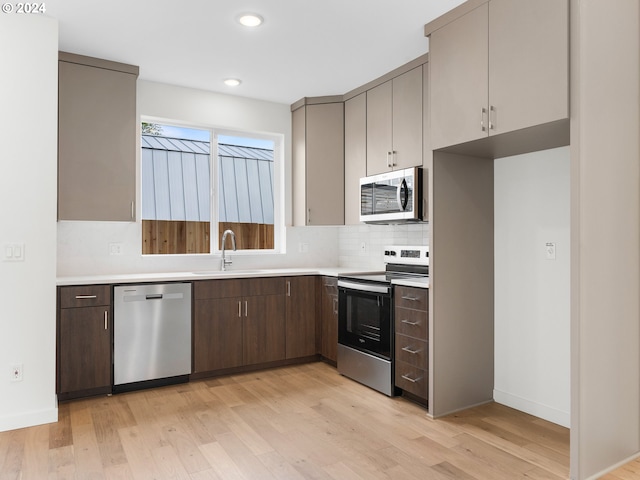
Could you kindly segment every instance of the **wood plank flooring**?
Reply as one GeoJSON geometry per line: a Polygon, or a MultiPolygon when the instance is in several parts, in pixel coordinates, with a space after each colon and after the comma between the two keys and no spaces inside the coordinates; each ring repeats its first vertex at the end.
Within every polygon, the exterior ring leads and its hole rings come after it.
{"type": "Polygon", "coordinates": [[[490,404],[437,420],[428,419],[423,408],[401,398],[389,398],[339,375],[333,367],[319,362],[148,390],[70,402],[59,405],[59,423],[0,433],[0,479],[157,479],[222,480],[285,479],[350,480],[373,479],[434,480],[567,479],[569,475],[569,430],[497,404],[490,404]]]}

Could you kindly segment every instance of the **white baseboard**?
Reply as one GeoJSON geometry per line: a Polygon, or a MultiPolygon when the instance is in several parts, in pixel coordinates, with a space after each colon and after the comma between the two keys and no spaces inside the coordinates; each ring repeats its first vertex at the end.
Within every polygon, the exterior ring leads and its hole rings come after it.
{"type": "Polygon", "coordinates": [[[495,402],[535,416],[559,425],[570,428],[570,412],[566,412],[511,394],[494,389],[493,395],[495,402]]]}
{"type": "Polygon", "coordinates": [[[43,410],[27,412],[18,415],[10,416],[0,417],[0,432],[12,430],[44,424],[58,422],[58,408],[54,406],[54,408],[43,410]]]}

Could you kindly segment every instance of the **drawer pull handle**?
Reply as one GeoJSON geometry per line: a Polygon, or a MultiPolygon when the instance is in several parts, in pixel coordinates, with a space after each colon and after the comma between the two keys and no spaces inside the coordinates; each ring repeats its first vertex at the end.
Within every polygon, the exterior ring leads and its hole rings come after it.
{"type": "Polygon", "coordinates": [[[402,296],[401,298],[405,300],[412,301],[418,301],[419,299],[418,297],[406,296],[402,296]]]}
{"type": "Polygon", "coordinates": [[[78,299],[96,299],[97,297],[97,295],[76,295],[75,298],[78,299]]]}
{"type": "Polygon", "coordinates": [[[104,314],[104,330],[108,330],[108,311],[105,311],[104,314]]]}
{"type": "Polygon", "coordinates": [[[417,354],[421,352],[421,349],[413,349],[409,347],[404,347],[401,350],[411,354],[417,354]]]}
{"type": "Polygon", "coordinates": [[[419,377],[415,379],[412,378],[407,375],[402,375],[402,378],[412,383],[418,383],[422,378],[423,377],[419,377]]]}
{"type": "Polygon", "coordinates": [[[416,326],[420,325],[421,322],[414,322],[404,319],[400,321],[403,322],[401,323],[407,324],[411,326],[416,326]]]}

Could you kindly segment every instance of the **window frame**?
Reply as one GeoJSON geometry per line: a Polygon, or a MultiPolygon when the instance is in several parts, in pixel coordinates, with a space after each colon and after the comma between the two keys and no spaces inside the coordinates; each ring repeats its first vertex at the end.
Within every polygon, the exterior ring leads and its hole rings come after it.
{"type": "MultiPolygon", "coordinates": [[[[211,217],[210,218],[210,253],[199,253],[141,254],[151,258],[173,256],[182,257],[199,256],[219,256],[221,252],[221,238],[218,238],[219,220],[219,212],[218,205],[220,192],[218,187],[219,169],[218,139],[220,135],[268,140],[273,142],[274,146],[273,152],[274,158],[273,172],[274,244],[274,249],[239,249],[235,251],[234,256],[284,254],[285,246],[284,177],[284,134],[268,133],[225,127],[216,127],[209,125],[151,116],[141,115],[138,124],[139,131],[138,142],[142,135],[142,123],[148,123],[209,131],[210,137],[210,151],[209,155],[210,189],[209,196],[211,217]]],[[[142,203],[142,145],[137,149],[140,156],[140,177],[137,185],[140,201],[142,203]]],[[[138,223],[142,224],[142,213],[138,223]]],[[[142,242],[142,230],[139,238],[142,242]]],[[[142,212],[142,204],[138,211],[142,212]]]]}

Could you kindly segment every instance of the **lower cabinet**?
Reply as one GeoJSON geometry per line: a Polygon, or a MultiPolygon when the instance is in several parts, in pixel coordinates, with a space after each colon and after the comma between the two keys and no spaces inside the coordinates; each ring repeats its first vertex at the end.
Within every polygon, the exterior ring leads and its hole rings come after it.
{"type": "Polygon", "coordinates": [[[279,277],[270,278],[215,280],[194,282],[194,373],[199,373],[281,360],[285,359],[285,318],[284,279],[279,277]]]}
{"type": "Polygon", "coordinates": [[[286,286],[286,358],[288,359],[312,356],[317,354],[316,341],[316,276],[299,276],[297,277],[289,277],[285,278],[286,286]]]}
{"type": "Polygon", "coordinates": [[[300,276],[296,277],[279,277],[198,281],[194,283],[194,374],[210,372],[237,367],[267,363],[316,355],[316,276],[300,276]]]}
{"type": "Polygon", "coordinates": [[[321,309],[322,340],[321,347],[321,356],[335,364],[337,360],[338,328],[338,299],[337,278],[326,276],[322,278],[321,309]]]}
{"type": "Polygon", "coordinates": [[[57,338],[57,367],[56,390],[60,400],[77,397],[111,392],[112,378],[112,314],[111,289],[109,285],[58,287],[57,338]]]}
{"type": "Polygon", "coordinates": [[[394,295],[395,307],[395,386],[415,397],[419,401],[426,404],[428,399],[428,358],[429,354],[428,337],[428,289],[400,286],[396,286],[394,295]]]}

